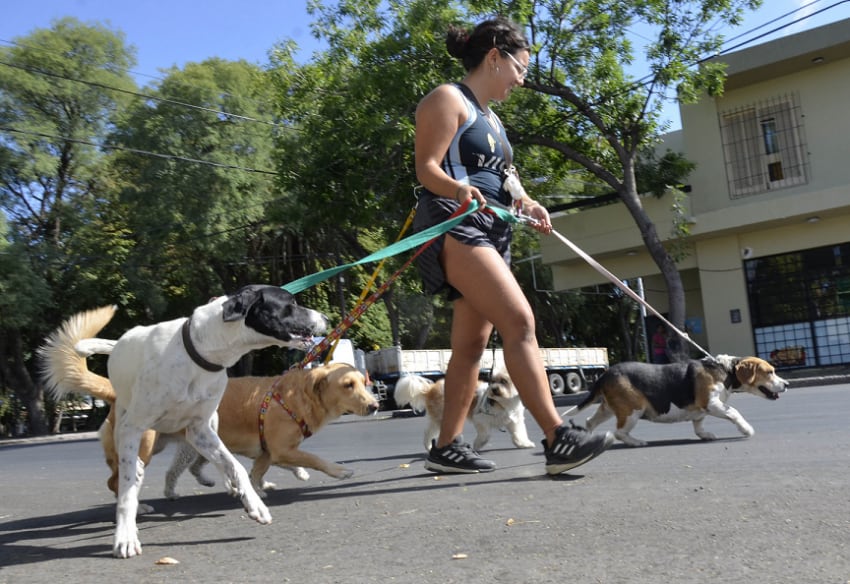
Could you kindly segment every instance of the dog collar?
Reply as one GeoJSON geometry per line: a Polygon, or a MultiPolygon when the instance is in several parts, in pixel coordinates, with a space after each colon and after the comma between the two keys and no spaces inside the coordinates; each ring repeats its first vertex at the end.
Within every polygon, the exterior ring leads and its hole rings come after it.
{"type": "Polygon", "coordinates": [[[190,328],[191,316],[184,321],[182,328],[182,340],[187,353],[195,364],[208,371],[213,372],[219,372],[223,370],[223,366],[214,364],[203,358],[198,352],[191,339],[190,332],[190,328]]]}
{"type": "Polygon", "coordinates": [[[298,418],[294,412],[286,406],[280,394],[275,391],[269,391],[266,394],[259,410],[258,427],[261,449],[267,452],[267,446],[264,435],[265,417],[270,405],[271,400],[274,399],[289,415],[300,427],[302,434],[305,439],[310,437],[312,433],[304,420],[298,418]]]}

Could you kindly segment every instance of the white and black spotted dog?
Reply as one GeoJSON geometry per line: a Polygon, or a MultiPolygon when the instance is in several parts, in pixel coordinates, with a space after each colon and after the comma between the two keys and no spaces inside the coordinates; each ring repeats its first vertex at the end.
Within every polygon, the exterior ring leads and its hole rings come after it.
{"type": "MultiPolygon", "coordinates": [[[[319,312],[297,305],[291,294],[276,286],[252,285],[242,288],[233,294],[219,297],[195,309],[191,316],[153,325],[133,327],[116,341],[103,339],[81,339],[74,348],[79,355],[108,354],[108,378],[114,388],[116,413],[114,438],[118,461],[118,491],[113,555],[125,559],[142,553],[137,531],[136,518],[144,467],[138,456],[142,434],[151,429],[164,434],[184,432],[186,440],[221,472],[251,518],[264,525],[271,521],[270,513],[252,486],[246,470],[223,444],[215,430],[215,415],[227,383],[226,368],[233,366],[246,352],[271,346],[304,348],[327,329],[327,318],[319,312]]],[[[67,392],[72,384],[60,383],[51,389],[57,396],[67,392]]],[[[42,352],[49,352],[50,338],[42,352]]]]}

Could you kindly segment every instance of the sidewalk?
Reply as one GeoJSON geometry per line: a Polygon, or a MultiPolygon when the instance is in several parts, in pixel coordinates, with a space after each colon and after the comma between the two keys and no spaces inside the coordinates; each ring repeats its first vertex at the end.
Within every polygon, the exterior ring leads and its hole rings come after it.
{"type": "Polygon", "coordinates": [[[837,366],[835,367],[809,368],[800,370],[794,370],[786,372],[780,372],[781,376],[789,381],[789,389],[805,387],[809,387],[817,385],[830,385],[850,383],[850,366],[837,366]]]}
{"type": "Polygon", "coordinates": [[[0,448],[12,445],[62,442],[69,441],[98,440],[98,431],[91,431],[89,432],[80,432],[56,434],[50,434],[41,436],[14,438],[0,438],[0,448]]]}

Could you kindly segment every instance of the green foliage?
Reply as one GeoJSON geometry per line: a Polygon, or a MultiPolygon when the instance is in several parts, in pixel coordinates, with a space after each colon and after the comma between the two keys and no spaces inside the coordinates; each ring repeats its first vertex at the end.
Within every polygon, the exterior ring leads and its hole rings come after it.
{"type": "MultiPolygon", "coordinates": [[[[49,316],[53,296],[74,298],[83,303],[92,299],[75,293],[78,283],[96,277],[67,255],[69,241],[78,236],[77,229],[86,224],[84,211],[94,203],[99,195],[105,167],[104,158],[95,145],[102,139],[115,111],[127,102],[126,91],[136,88],[126,70],[135,63],[133,50],[125,46],[122,35],[99,25],[89,25],[69,18],[56,21],[51,29],[39,29],[10,47],[0,49],[0,59],[8,65],[0,67],[0,120],[13,131],[5,134],[0,144],[0,158],[3,169],[0,173],[0,203],[11,221],[10,236],[16,243],[19,270],[13,288],[26,308],[16,313],[49,316]]],[[[25,322],[37,332],[39,318],[25,322]]]]}
{"type": "Polygon", "coordinates": [[[304,67],[294,67],[289,46],[280,46],[275,54],[271,74],[277,92],[279,114],[294,130],[281,138],[282,189],[294,195],[279,212],[301,218],[308,226],[333,224],[336,229],[356,229],[374,223],[399,226],[413,203],[414,176],[412,154],[415,107],[421,97],[444,78],[440,71],[453,66],[433,30],[445,29],[447,11],[436,3],[389,3],[379,11],[377,2],[343,1],[335,10],[322,8],[318,14],[317,26],[331,47],[304,67]],[[402,4],[409,4],[409,12],[402,11],[402,4]]]}
{"type": "Polygon", "coordinates": [[[134,150],[116,152],[113,161],[115,171],[125,178],[124,186],[110,204],[116,216],[128,218],[119,231],[131,234],[132,246],[124,246],[123,272],[135,274],[136,281],[129,283],[140,306],[159,307],[152,315],[161,316],[168,308],[186,310],[198,303],[197,299],[223,293],[248,282],[269,283],[272,275],[265,265],[247,259],[275,239],[274,229],[265,222],[268,207],[276,198],[272,178],[275,126],[272,122],[271,100],[260,69],[247,63],[212,59],[170,71],[158,87],[148,88],[157,99],[137,102],[124,115],[109,141],[134,150]],[[139,156],[138,151],[158,153],[165,156],[139,156]]]}
{"type": "MultiPolygon", "coordinates": [[[[396,237],[415,202],[413,158],[414,111],[419,100],[437,84],[458,75],[460,66],[446,55],[443,32],[458,16],[442,2],[380,2],[349,0],[329,9],[315,2],[316,30],[330,47],[305,66],[295,65],[290,44],[280,44],[274,52],[269,73],[277,95],[278,114],[291,130],[279,135],[280,188],[291,195],[271,208],[270,217],[310,234],[311,247],[325,250],[332,259],[314,263],[316,269],[365,256],[372,248],[364,244],[363,235],[374,226],[384,227],[378,248],[396,237]]],[[[407,307],[414,298],[404,291],[418,284],[418,277],[413,269],[405,271],[393,287],[401,292],[385,297],[383,315],[390,319],[393,340],[415,347],[427,333],[421,323],[406,324],[407,307]]],[[[384,325],[368,322],[380,307],[375,306],[367,312],[353,334],[362,329],[370,344],[384,343],[384,325]]],[[[389,259],[378,282],[397,270],[406,257],[389,259]]],[[[362,288],[347,277],[348,294],[356,297],[362,288]]]]}
{"type": "Polygon", "coordinates": [[[134,89],[134,83],[125,71],[135,63],[133,52],[123,45],[123,36],[98,25],[84,25],[71,18],[57,21],[50,30],[40,29],[11,47],[0,49],[0,59],[8,65],[0,67],[0,122],[16,131],[6,136],[0,148],[7,151],[3,158],[13,164],[12,170],[5,168],[0,189],[7,212],[34,238],[55,234],[52,222],[66,197],[85,195],[96,178],[100,156],[93,143],[102,137],[113,112],[127,99],[124,93],[104,90],[105,85],[122,90],[134,89]]]}
{"type": "Polygon", "coordinates": [[[50,296],[50,291],[43,275],[33,268],[26,246],[16,242],[12,243],[0,241],[0,330],[9,329],[25,328],[41,322],[41,315],[50,296]]]}

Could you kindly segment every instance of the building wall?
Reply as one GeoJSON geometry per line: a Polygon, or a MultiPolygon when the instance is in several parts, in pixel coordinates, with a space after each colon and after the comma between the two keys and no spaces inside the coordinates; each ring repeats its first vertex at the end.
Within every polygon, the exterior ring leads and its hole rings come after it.
{"type": "Polygon", "coordinates": [[[684,153],[698,165],[687,181],[692,185],[692,211],[696,216],[739,207],[752,207],[754,201],[766,216],[758,219],[779,218],[792,214],[815,213],[841,202],[832,197],[811,197],[815,193],[829,193],[838,188],[843,192],[848,183],[847,151],[847,133],[850,129],[847,107],[850,102],[850,58],[827,64],[813,65],[808,70],[727,92],[722,98],[704,100],[698,104],[684,105],[680,108],[684,133],[684,153]],[[731,199],[726,177],[718,113],[791,93],[796,94],[803,117],[804,138],[808,153],[807,182],[802,185],[731,199]],[[771,204],[766,210],[762,206],[769,200],[771,204]]]}
{"type": "MultiPolygon", "coordinates": [[[[681,146],[686,157],[698,165],[688,180],[692,190],[686,202],[686,214],[690,219],[689,254],[677,264],[686,290],[686,317],[701,329],[692,338],[711,353],[755,354],[744,270],[744,260],[850,241],[850,149],[847,145],[850,125],[850,19],[727,56],[730,75],[724,96],[681,107],[683,129],[666,142],[667,147],[681,146]],[[806,157],[806,181],[799,185],[731,198],[726,174],[719,113],[793,94],[800,111],[806,157]],[[812,61],[823,54],[824,62],[812,61]]],[[[638,228],[623,203],[552,217],[555,229],[621,279],[643,278],[647,301],[660,313],[667,312],[666,288],[657,267],[646,252],[638,228]]],[[[555,289],[575,289],[608,281],[555,237],[542,238],[541,252],[544,262],[552,267],[555,289]]],[[[670,239],[673,197],[669,193],[660,198],[645,196],[641,200],[663,242],[670,239]]]]}

